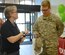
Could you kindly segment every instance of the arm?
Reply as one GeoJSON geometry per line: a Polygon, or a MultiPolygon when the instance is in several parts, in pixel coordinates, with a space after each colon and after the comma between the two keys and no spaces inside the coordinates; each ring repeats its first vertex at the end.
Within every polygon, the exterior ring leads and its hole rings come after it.
{"type": "Polygon", "coordinates": [[[20,39],[21,38],[23,38],[23,33],[19,33],[19,34],[15,36],[11,36],[6,39],[11,43],[14,43],[20,39]]]}
{"type": "Polygon", "coordinates": [[[25,36],[27,33],[28,35],[28,30],[24,31],[26,32],[20,32],[18,35],[9,37],[7,39],[9,42],[14,43],[20,39],[21,39],[20,42],[20,43],[24,41],[26,37],[25,36]]]}
{"type": "Polygon", "coordinates": [[[34,37],[39,37],[38,25],[38,21],[37,19],[33,26],[33,31],[34,37]]]}
{"type": "Polygon", "coordinates": [[[61,19],[57,17],[56,24],[58,25],[56,25],[58,36],[62,36],[60,35],[62,34],[64,29],[64,24],[60,21],[62,20],[58,20],[61,19]]]}
{"type": "Polygon", "coordinates": [[[26,30],[21,33],[23,33],[23,37],[21,38],[20,43],[22,43],[25,39],[27,34],[29,34],[29,30],[26,29],[26,30]]]}
{"type": "Polygon", "coordinates": [[[21,37],[20,43],[22,43],[25,39],[25,37],[23,37],[22,39],[21,37]]]}

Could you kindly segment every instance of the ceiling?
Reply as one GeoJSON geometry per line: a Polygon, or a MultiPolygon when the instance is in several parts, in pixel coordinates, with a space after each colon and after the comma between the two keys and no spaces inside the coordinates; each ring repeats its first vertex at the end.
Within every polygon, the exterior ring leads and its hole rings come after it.
{"type": "MultiPolygon", "coordinates": [[[[49,0],[53,6],[56,6],[60,4],[64,4],[65,5],[65,0],[49,0]]],[[[29,0],[0,0],[1,1],[5,2],[5,3],[19,3],[19,1],[29,1],[29,0]]],[[[38,4],[41,4],[41,2],[38,1],[42,1],[42,0],[33,0],[33,1],[39,2],[38,4]]],[[[32,1],[32,0],[31,0],[32,1]]]]}
{"type": "MultiPolygon", "coordinates": [[[[54,12],[57,13],[57,8],[58,8],[58,5],[62,4],[65,5],[65,0],[49,0],[51,4],[52,11],[54,12]]],[[[19,1],[29,1],[29,0],[0,0],[0,1],[4,1],[5,3],[13,3],[14,4],[15,3],[15,4],[18,4],[19,3],[19,1]]],[[[42,1],[42,0],[33,0],[33,1],[36,1],[36,3],[37,5],[40,5],[42,1]]],[[[32,1],[32,0],[31,0],[32,1]]]]}

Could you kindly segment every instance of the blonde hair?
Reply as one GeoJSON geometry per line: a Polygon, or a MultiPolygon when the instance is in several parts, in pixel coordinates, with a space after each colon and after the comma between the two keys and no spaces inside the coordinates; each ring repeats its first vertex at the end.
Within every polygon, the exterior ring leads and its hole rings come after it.
{"type": "Polygon", "coordinates": [[[48,6],[48,8],[51,8],[50,1],[48,0],[43,0],[41,4],[41,6],[45,6],[44,7],[48,6]]]}
{"type": "Polygon", "coordinates": [[[13,5],[11,6],[7,6],[4,10],[4,14],[6,19],[10,18],[10,12],[14,11],[12,10],[17,10],[17,7],[13,5]]]}

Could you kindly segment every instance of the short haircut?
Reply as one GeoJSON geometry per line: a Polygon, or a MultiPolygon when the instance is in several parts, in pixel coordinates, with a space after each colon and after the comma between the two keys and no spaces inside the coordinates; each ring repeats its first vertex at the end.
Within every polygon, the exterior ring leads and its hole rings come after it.
{"type": "Polygon", "coordinates": [[[51,8],[50,1],[46,0],[43,0],[41,4],[41,6],[45,6],[44,7],[48,6],[48,8],[51,8]]]}
{"type": "Polygon", "coordinates": [[[10,12],[14,11],[12,10],[17,10],[17,7],[14,5],[10,6],[7,6],[4,10],[4,14],[6,19],[10,18],[10,12]]]}

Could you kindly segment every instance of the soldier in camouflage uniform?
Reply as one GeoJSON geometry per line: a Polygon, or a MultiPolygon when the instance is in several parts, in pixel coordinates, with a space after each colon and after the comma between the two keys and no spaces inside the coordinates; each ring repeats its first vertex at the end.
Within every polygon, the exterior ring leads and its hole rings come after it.
{"type": "Polygon", "coordinates": [[[50,12],[51,7],[50,6],[50,2],[48,1],[42,1],[41,6],[42,11],[43,15],[40,16],[36,21],[33,26],[33,33],[37,36],[35,40],[35,48],[34,48],[37,53],[41,52],[40,51],[42,52],[38,55],[58,55],[58,51],[57,47],[58,43],[58,36],[59,38],[62,33],[63,33],[64,27],[63,23],[60,21],[60,18],[50,12]],[[40,50],[43,49],[43,51],[40,50]]]}

